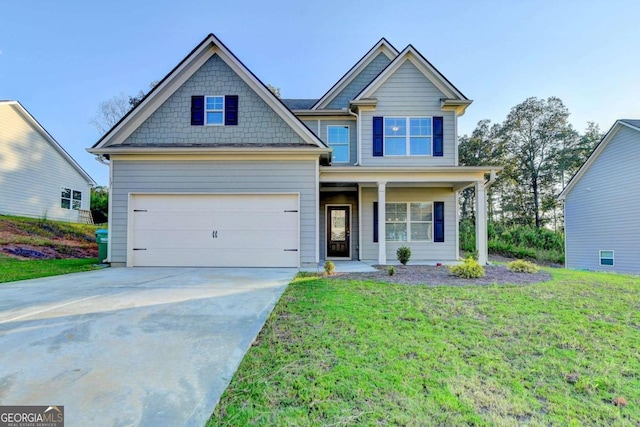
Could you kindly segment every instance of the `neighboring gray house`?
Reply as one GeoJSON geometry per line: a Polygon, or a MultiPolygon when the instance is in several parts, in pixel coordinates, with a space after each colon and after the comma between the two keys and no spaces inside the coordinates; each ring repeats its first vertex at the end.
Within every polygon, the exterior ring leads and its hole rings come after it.
{"type": "Polygon", "coordinates": [[[477,194],[477,239],[480,262],[487,262],[485,175],[493,175],[500,167],[458,167],[457,119],[471,102],[410,45],[400,52],[383,38],[320,99],[280,100],[212,34],[183,59],[139,104],[88,151],[110,161],[109,262],[117,266],[271,266],[290,267],[313,266],[325,259],[365,260],[381,264],[395,261],[398,246],[411,246],[413,261],[455,261],[459,258],[457,205],[458,191],[474,186],[477,194]]]}
{"type": "Polygon", "coordinates": [[[565,221],[565,264],[567,268],[609,271],[640,274],[640,187],[635,181],[640,175],[640,120],[618,120],[605,136],[559,196],[564,201],[565,221]]]}
{"type": "Polygon", "coordinates": [[[50,219],[64,221],[77,222],[81,220],[80,210],[90,210],[90,189],[96,183],[18,101],[0,101],[0,214],[50,219]]]}

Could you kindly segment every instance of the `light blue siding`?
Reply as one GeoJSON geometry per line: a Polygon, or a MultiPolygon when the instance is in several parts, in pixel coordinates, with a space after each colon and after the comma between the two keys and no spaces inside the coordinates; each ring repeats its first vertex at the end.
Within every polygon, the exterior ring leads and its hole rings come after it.
{"type": "Polygon", "coordinates": [[[126,262],[128,195],[133,192],[156,193],[300,193],[300,263],[314,263],[316,258],[316,218],[318,204],[315,161],[247,161],[243,162],[223,161],[113,161],[113,186],[111,190],[113,209],[111,220],[112,263],[121,264],[126,262]]]}
{"type": "Polygon", "coordinates": [[[348,108],[349,102],[355,98],[391,61],[386,55],[381,52],[355,77],[351,81],[341,92],[337,94],[327,106],[328,109],[343,109],[348,108]]]}
{"type": "Polygon", "coordinates": [[[568,194],[565,203],[566,268],[612,271],[640,274],[640,187],[638,183],[640,176],[640,132],[622,126],[568,194]],[[599,266],[599,250],[613,250],[615,254],[614,266],[599,266]]]}
{"type": "MultiPolygon", "coordinates": [[[[458,259],[456,242],[457,236],[456,207],[455,193],[449,188],[409,188],[391,187],[386,190],[386,203],[401,202],[424,202],[445,201],[445,242],[386,242],[387,261],[396,261],[396,252],[399,247],[405,245],[410,247],[412,252],[411,261],[454,261],[458,259]]],[[[361,255],[363,260],[378,261],[378,243],[373,242],[373,204],[377,199],[377,187],[364,187],[362,191],[362,228],[362,242],[361,255]]]]}
{"type": "Polygon", "coordinates": [[[392,75],[381,86],[372,96],[378,100],[375,111],[364,111],[361,116],[362,146],[362,164],[368,166],[455,166],[455,116],[453,112],[442,112],[440,102],[445,95],[411,63],[407,61],[392,75]],[[372,120],[373,116],[400,117],[428,117],[443,116],[444,150],[442,157],[426,156],[422,157],[408,156],[396,156],[374,157],[372,153],[372,120]]]}
{"type": "Polygon", "coordinates": [[[301,137],[217,55],[214,55],[154,112],[124,143],[132,145],[159,144],[199,144],[206,145],[251,144],[276,144],[289,143],[305,144],[301,137]],[[239,95],[238,119],[238,126],[191,126],[191,96],[210,96],[239,95]]]}

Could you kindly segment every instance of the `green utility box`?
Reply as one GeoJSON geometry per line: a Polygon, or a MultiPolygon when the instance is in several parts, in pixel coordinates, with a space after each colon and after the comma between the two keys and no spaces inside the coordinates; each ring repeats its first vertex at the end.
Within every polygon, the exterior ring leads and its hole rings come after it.
{"type": "Polygon", "coordinates": [[[107,257],[108,251],[108,229],[99,229],[95,231],[96,236],[96,240],[98,244],[98,262],[102,264],[107,257]]]}

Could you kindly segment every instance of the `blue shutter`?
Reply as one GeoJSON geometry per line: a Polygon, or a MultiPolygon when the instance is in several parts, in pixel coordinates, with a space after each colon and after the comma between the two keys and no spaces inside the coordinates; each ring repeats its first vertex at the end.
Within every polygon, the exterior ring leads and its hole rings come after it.
{"type": "Polygon", "coordinates": [[[383,125],[383,117],[373,117],[373,156],[383,156],[383,136],[384,132],[383,125]]]}
{"type": "Polygon", "coordinates": [[[204,96],[191,96],[191,125],[196,126],[204,126],[204,113],[205,111],[204,96]]]}
{"type": "Polygon", "coordinates": [[[238,95],[225,95],[225,125],[238,125],[238,95]]]}
{"type": "Polygon", "coordinates": [[[444,242],[444,202],[434,202],[434,242],[444,242]]]}
{"type": "Polygon", "coordinates": [[[443,117],[433,117],[433,156],[443,156],[443,117]]]}
{"type": "Polygon", "coordinates": [[[378,202],[373,202],[373,242],[378,242],[378,202]]]}

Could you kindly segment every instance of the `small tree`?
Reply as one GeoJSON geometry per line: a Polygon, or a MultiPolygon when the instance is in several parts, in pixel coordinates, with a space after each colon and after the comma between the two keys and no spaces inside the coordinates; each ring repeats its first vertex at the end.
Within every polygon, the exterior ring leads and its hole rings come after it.
{"type": "Polygon", "coordinates": [[[98,186],[91,189],[91,194],[90,198],[91,212],[95,223],[106,223],[108,219],[108,207],[109,191],[107,187],[102,186],[98,186]]]}

